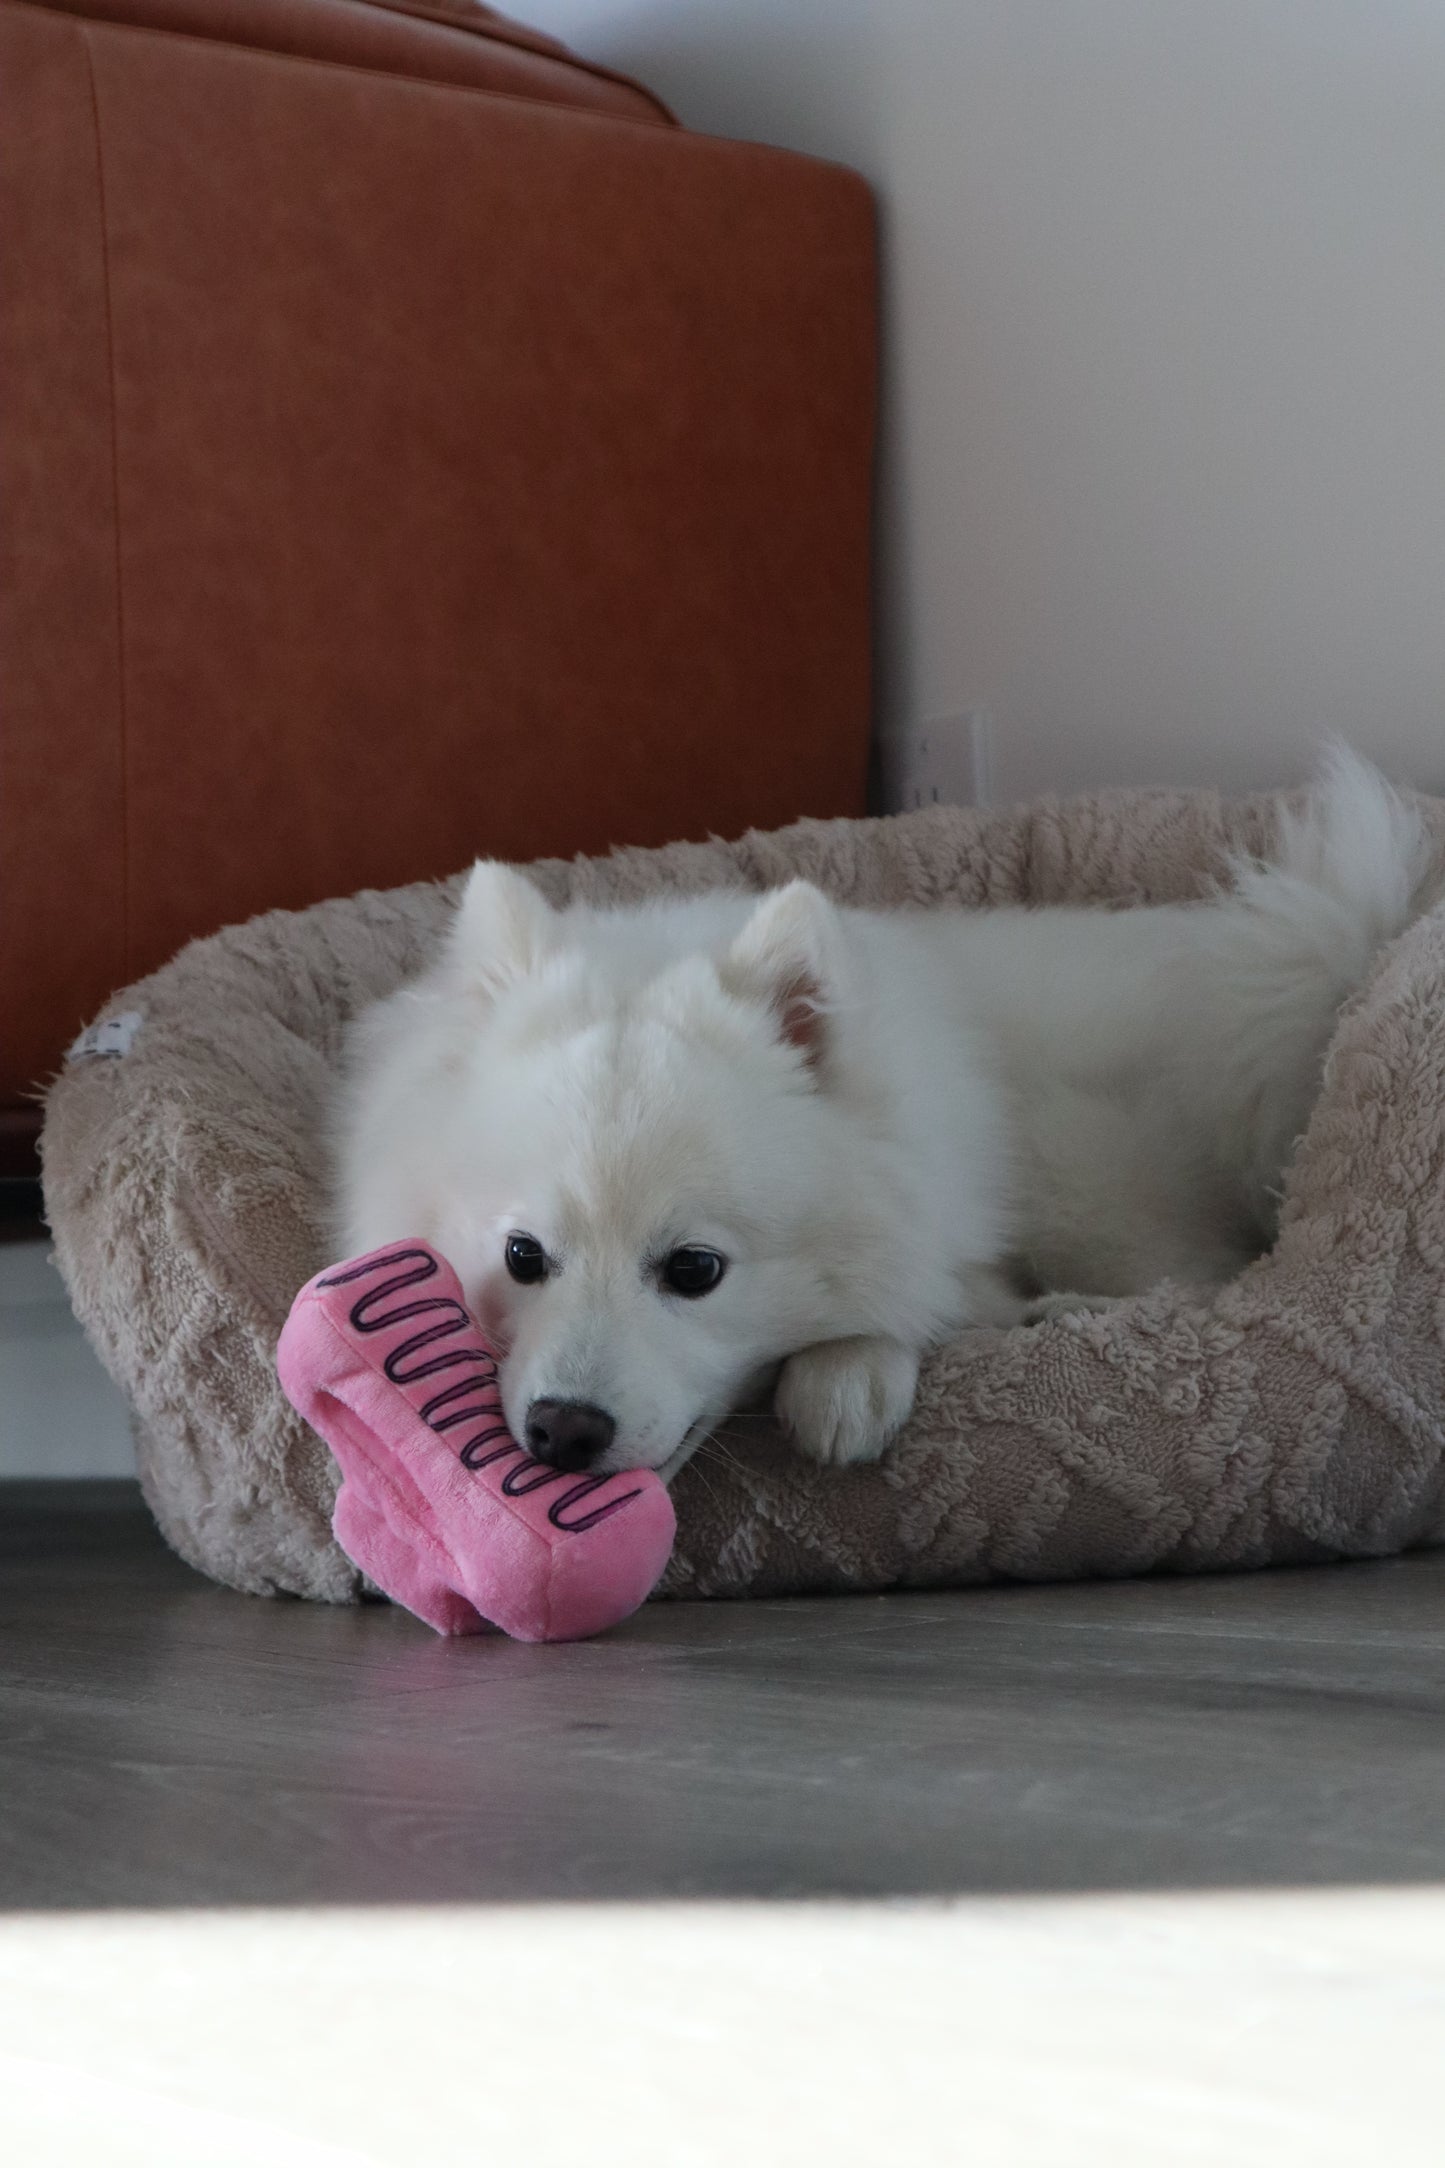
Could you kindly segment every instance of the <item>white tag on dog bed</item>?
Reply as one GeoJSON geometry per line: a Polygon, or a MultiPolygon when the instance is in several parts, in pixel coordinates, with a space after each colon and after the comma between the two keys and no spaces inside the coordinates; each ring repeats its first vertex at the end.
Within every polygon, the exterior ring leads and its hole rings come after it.
{"type": "Polygon", "coordinates": [[[74,1064],[87,1060],[121,1058],[128,1054],[143,1020],[143,1012],[127,1011],[86,1028],[69,1047],[66,1057],[67,1063],[74,1064]]]}

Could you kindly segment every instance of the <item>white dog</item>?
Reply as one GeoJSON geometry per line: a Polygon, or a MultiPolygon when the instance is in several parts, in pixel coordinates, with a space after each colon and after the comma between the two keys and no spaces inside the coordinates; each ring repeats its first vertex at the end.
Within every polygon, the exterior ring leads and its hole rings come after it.
{"type": "Polygon", "coordinates": [[[1011,1325],[1141,1291],[1161,1278],[1218,1284],[1270,1244],[1281,1172],[1306,1121],[1338,1007],[1409,917],[1426,858],[1420,820],[1371,767],[1342,749],[1332,756],[1302,818],[1283,818],[1273,863],[1235,866],[1232,888],[1204,904],[1134,909],[846,910],[803,881],[758,898],[729,892],[627,908],[553,910],[520,873],[479,862],[438,961],[424,977],[368,1013],[358,1027],[338,1131],[340,1238],[350,1252],[417,1235],[449,1255],[502,1358],[503,1401],[514,1432],[558,1466],[673,1471],[718,1421],[775,1379],[774,1405],[800,1449],[829,1464],[875,1457],[911,1410],[922,1350],[967,1325],[1011,1325]]]}

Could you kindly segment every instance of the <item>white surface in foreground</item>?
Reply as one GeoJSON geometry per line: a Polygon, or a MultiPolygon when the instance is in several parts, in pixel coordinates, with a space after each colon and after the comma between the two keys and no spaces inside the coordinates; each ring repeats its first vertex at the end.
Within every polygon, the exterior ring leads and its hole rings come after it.
{"type": "Polygon", "coordinates": [[[184,2168],[265,2160],[276,2168],[625,2168],[763,2164],[1129,2164],[1198,2163],[1203,2168],[1439,2163],[1445,2013],[1445,1891],[968,1901],[942,1905],[582,1907],[26,1917],[0,1922],[0,2132],[5,2159],[40,2168],[92,2159],[112,2168],[184,2168]]]}

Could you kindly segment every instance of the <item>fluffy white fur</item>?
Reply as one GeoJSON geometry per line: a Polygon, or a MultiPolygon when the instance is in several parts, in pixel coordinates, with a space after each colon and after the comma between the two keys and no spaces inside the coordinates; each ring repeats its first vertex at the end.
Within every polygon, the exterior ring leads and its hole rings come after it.
{"type": "Polygon", "coordinates": [[[801,881],[759,899],[732,893],[611,910],[552,910],[524,876],[492,863],[475,867],[443,954],[429,973],[360,1020],[338,1126],[340,1240],[349,1251],[420,1235],[449,1255],[503,1357],[504,1405],[519,1436],[536,1402],[578,1403],[606,1411],[616,1428],[595,1466],[673,1469],[724,1414],[767,1387],[800,1448],[827,1463],[875,1456],[911,1410],[922,1350],[969,1324],[1011,1324],[1141,1290],[1161,1278],[1222,1282],[1271,1242],[1280,1174],[1310,1109],[1337,1009],[1410,915],[1426,852],[1417,816],[1374,770],[1342,748],[1332,755],[1303,815],[1283,821],[1273,862],[1235,866],[1231,887],[1209,903],[1155,908],[865,912],[839,908],[801,881]],[[667,1290],[662,1269],[678,1247],[709,1248],[727,1262],[716,1289],[690,1299],[667,1290]],[[531,1235],[546,1254],[546,1277],[517,1285],[504,1262],[510,1234],[531,1235]]]}

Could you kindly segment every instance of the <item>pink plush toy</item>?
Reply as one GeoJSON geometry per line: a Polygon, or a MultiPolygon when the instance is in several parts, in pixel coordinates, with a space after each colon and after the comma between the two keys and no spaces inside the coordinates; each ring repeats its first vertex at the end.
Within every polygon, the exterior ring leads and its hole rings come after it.
{"type": "Polygon", "coordinates": [[[278,1346],[278,1373],[291,1403],[329,1445],[344,1474],[332,1525],[342,1548],[386,1593],[444,1635],[478,1633],[492,1625],[523,1641],[585,1639],[630,1616],[654,1588],[669,1558],[676,1520],[666,1488],[650,1470],[608,1475],[569,1474],[532,1459],[512,1438],[501,1409],[496,1366],[447,1263],[421,1242],[409,1241],[330,1268],[307,1283],[295,1300],[278,1346]]]}

